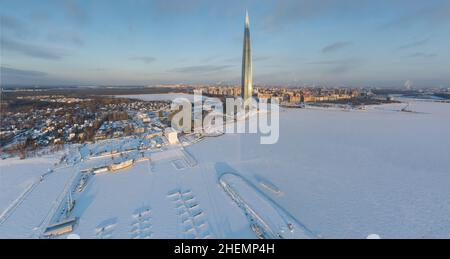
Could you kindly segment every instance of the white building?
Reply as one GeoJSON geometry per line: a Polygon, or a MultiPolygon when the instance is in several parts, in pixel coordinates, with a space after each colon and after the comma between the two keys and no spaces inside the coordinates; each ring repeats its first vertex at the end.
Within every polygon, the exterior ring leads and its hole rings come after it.
{"type": "Polygon", "coordinates": [[[167,139],[169,142],[169,144],[177,144],[179,143],[177,135],[177,131],[174,129],[170,127],[165,129],[164,134],[167,139]]]}

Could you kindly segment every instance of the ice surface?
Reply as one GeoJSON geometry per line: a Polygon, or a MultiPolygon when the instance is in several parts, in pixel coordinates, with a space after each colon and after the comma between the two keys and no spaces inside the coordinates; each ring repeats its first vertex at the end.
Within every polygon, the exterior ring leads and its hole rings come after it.
{"type": "Polygon", "coordinates": [[[5,160],[0,160],[0,214],[22,193],[36,181],[37,181],[40,176],[48,171],[60,159],[61,153],[58,153],[53,155],[36,158],[29,158],[25,160],[21,160],[17,158],[12,158],[5,160]]]}

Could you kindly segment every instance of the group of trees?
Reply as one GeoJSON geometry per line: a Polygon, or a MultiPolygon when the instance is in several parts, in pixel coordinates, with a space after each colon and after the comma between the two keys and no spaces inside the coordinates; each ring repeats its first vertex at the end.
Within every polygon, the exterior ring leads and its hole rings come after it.
{"type": "MultiPolygon", "coordinates": [[[[86,141],[94,141],[96,133],[105,121],[118,121],[131,119],[128,112],[123,110],[122,105],[134,101],[129,99],[98,96],[85,96],[84,100],[72,102],[66,102],[42,100],[38,99],[21,99],[14,96],[6,101],[2,100],[1,105],[1,115],[22,113],[26,116],[18,115],[21,118],[27,118],[17,125],[17,119],[13,119],[18,129],[32,129],[38,125],[42,125],[55,128],[41,137],[53,137],[48,139],[51,150],[59,150],[68,140],[69,133],[65,129],[67,124],[71,126],[71,133],[75,133],[75,138],[71,138],[70,141],[82,143],[86,141]],[[44,125],[44,120],[51,118],[52,123],[48,125],[44,125]],[[60,139],[58,143],[54,142],[55,139],[60,139]],[[80,127],[74,127],[77,123],[80,127]],[[88,124],[84,123],[87,121],[91,122],[88,124]]],[[[4,135],[0,141],[2,148],[1,152],[5,152],[13,154],[18,154],[20,158],[25,158],[28,154],[32,154],[39,146],[39,139],[33,139],[31,133],[26,139],[9,146],[6,151],[3,147],[7,144],[14,140],[16,136],[4,135]]],[[[131,135],[135,130],[133,125],[126,124],[123,129],[124,135],[131,135]]],[[[62,97],[54,96],[55,100],[62,97]]],[[[2,123],[4,122],[2,117],[2,123]]]]}
{"type": "Polygon", "coordinates": [[[108,121],[113,121],[128,120],[129,118],[129,116],[127,112],[125,111],[119,111],[115,112],[111,112],[107,114],[107,117],[106,117],[108,121]]]}

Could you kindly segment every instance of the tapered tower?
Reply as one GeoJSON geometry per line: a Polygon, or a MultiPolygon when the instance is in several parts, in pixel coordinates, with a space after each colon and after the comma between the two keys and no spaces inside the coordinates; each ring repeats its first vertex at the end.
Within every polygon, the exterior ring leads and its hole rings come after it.
{"type": "Polygon", "coordinates": [[[242,76],[241,95],[245,103],[251,101],[253,88],[252,85],[252,61],[251,48],[250,39],[249,18],[247,10],[246,13],[245,21],[244,40],[243,47],[242,70],[242,76]]]}

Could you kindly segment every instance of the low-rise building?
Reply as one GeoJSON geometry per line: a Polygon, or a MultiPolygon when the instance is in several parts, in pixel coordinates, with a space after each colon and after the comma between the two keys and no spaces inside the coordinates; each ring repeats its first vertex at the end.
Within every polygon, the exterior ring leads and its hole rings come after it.
{"type": "Polygon", "coordinates": [[[57,236],[65,234],[72,232],[75,225],[77,221],[77,218],[71,218],[64,220],[51,225],[46,228],[44,232],[44,236],[50,237],[53,236],[57,236]]]}
{"type": "Polygon", "coordinates": [[[106,172],[108,172],[109,168],[106,166],[101,167],[93,168],[92,171],[94,174],[98,174],[106,172]]]}
{"type": "Polygon", "coordinates": [[[171,144],[177,144],[179,143],[178,138],[178,134],[176,130],[170,127],[169,127],[165,129],[164,134],[167,139],[170,145],[171,144]]]}
{"type": "Polygon", "coordinates": [[[109,170],[111,171],[115,171],[124,169],[128,168],[132,166],[134,162],[133,159],[131,159],[129,160],[123,161],[118,163],[114,163],[109,166],[109,170]]]}

